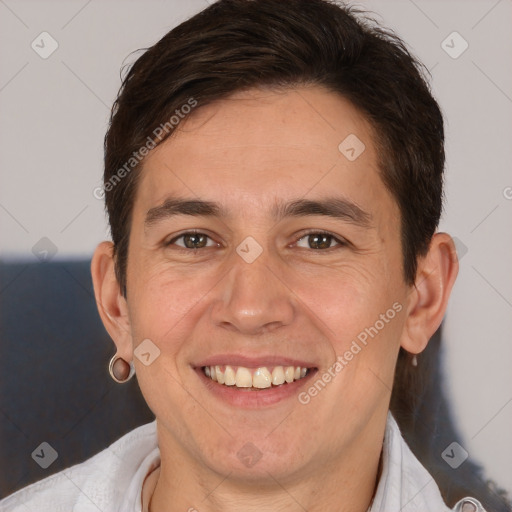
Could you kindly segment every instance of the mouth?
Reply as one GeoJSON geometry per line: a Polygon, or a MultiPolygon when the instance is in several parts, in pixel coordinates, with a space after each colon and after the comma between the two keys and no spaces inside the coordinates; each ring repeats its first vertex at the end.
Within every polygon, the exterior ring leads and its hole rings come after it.
{"type": "Polygon", "coordinates": [[[246,391],[259,391],[284,386],[295,382],[305,378],[314,369],[309,367],[288,365],[264,366],[253,368],[241,366],[224,365],[201,366],[202,373],[211,380],[225,387],[230,387],[246,391]]]}
{"type": "Polygon", "coordinates": [[[318,366],[310,361],[271,354],[247,355],[249,354],[216,354],[192,365],[204,386],[205,391],[214,399],[231,407],[260,410],[265,407],[276,405],[287,400],[293,400],[315,375],[318,370],[318,366]]]}

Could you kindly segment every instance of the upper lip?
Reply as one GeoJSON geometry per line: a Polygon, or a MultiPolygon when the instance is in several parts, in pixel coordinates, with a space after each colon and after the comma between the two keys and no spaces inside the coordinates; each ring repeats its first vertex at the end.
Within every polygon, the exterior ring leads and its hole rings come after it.
{"type": "Polygon", "coordinates": [[[254,356],[251,356],[239,354],[229,354],[218,354],[210,356],[194,365],[196,367],[200,367],[221,365],[240,366],[248,368],[283,366],[291,366],[309,368],[315,368],[317,365],[311,361],[308,361],[274,354],[254,356]]]}

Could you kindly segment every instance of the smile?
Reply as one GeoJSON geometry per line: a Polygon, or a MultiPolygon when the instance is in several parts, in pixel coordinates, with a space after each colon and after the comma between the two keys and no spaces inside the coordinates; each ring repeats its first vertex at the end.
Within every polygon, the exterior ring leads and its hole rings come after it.
{"type": "Polygon", "coordinates": [[[297,366],[278,366],[270,367],[264,366],[256,368],[249,368],[241,366],[220,365],[202,367],[203,373],[209,378],[224,386],[233,386],[237,388],[253,389],[255,390],[268,388],[294,382],[303,378],[308,374],[308,368],[297,366]]]}

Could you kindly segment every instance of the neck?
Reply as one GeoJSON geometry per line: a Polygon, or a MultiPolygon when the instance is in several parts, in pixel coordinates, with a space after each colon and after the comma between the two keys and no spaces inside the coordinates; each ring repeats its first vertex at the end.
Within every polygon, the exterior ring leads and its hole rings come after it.
{"type": "Polygon", "coordinates": [[[262,512],[280,510],[291,512],[350,512],[366,512],[370,507],[380,476],[382,436],[370,447],[366,445],[363,451],[356,442],[358,449],[350,450],[340,458],[342,462],[330,461],[326,464],[312,464],[310,471],[301,471],[294,475],[276,478],[268,472],[268,477],[253,481],[241,480],[232,473],[222,475],[197,464],[185,464],[176,457],[167,460],[163,455],[160,470],[152,474],[151,491],[149,512],[239,512],[240,508],[246,512],[262,512]]]}

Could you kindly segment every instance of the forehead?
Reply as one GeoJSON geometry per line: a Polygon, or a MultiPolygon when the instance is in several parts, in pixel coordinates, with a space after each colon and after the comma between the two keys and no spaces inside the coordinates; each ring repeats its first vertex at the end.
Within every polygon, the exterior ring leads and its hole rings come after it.
{"type": "MultiPolygon", "coordinates": [[[[318,197],[338,192],[359,204],[393,203],[379,176],[378,160],[371,126],[352,104],[338,95],[321,88],[312,87],[278,91],[264,90],[251,90],[237,93],[228,98],[200,107],[180,123],[173,135],[149,154],[144,163],[137,193],[136,206],[146,210],[162,202],[172,193],[218,201],[230,205],[242,215],[275,203],[276,198],[318,197]]],[[[387,209],[393,208],[393,204],[386,204],[387,209]]]]}

